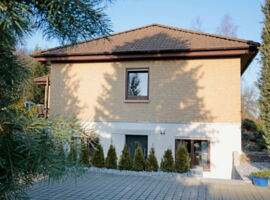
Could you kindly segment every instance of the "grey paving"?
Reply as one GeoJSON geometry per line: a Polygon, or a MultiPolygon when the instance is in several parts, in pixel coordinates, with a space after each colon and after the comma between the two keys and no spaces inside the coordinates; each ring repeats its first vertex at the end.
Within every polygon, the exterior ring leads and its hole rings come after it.
{"type": "Polygon", "coordinates": [[[56,182],[48,184],[48,182],[40,182],[35,184],[29,191],[32,200],[93,200],[116,200],[120,199],[129,200],[163,200],[194,199],[203,200],[214,199],[227,200],[240,199],[251,200],[255,199],[262,200],[270,200],[270,188],[257,187],[249,184],[238,181],[231,181],[213,180],[189,178],[173,177],[149,176],[121,175],[89,172],[80,178],[74,179],[68,179],[62,182],[56,182]]]}

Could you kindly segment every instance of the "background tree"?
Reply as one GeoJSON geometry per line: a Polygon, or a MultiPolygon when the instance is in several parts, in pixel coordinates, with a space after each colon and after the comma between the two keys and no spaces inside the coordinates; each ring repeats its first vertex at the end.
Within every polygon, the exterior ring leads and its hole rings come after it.
{"type": "Polygon", "coordinates": [[[197,17],[192,21],[191,28],[192,30],[202,32],[203,28],[203,26],[202,28],[203,23],[201,19],[201,17],[197,16],[199,17],[197,17]]]}
{"type": "Polygon", "coordinates": [[[128,151],[128,146],[125,144],[120,157],[119,164],[119,169],[122,170],[130,170],[132,169],[132,165],[133,165],[129,150],[128,151]]]}
{"type": "Polygon", "coordinates": [[[245,119],[249,118],[250,119],[258,118],[259,114],[258,99],[254,88],[246,86],[241,90],[241,111],[242,121],[245,119]]]}
{"type": "MultiPolygon", "coordinates": [[[[49,68],[45,66],[34,58],[30,57],[26,51],[22,49],[16,50],[16,54],[20,60],[24,65],[24,67],[28,68],[29,73],[26,80],[24,84],[22,84],[22,100],[25,101],[33,101],[34,103],[43,104],[44,102],[45,88],[43,85],[39,85],[35,84],[34,79],[35,78],[43,76],[48,75],[50,72],[49,68]]],[[[39,50],[38,46],[34,51],[35,51],[39,50]]]]}
{"type": "Polygon", "coordinates": [[[117,169],[117,156],[115,148],[113,145],[110,145],[107,155],[105,162],[105,167],[111,169],[117,169]]]}
{"type": "Polygon", "coordinates": [[[269,152],[270,150],[270,0],[266,0],[265,3],[266,4],[262,7],[262,11],[264,15],[264,21],[263,23],[264,25],[262,33],[262,45],[260,48],[261,58],[263,66],[262,67],[259,80],[258,81],[258,87],[260,91],[259,103],[260,115],[260,119],[262,120],[263,124],[263,128],[265,135],[265,139],[269,152]]]}
{"type": "Polygon", "coordinates": [[[233,37],[237,37],[237,33],[238,27],[233,23],[232,19],[229,15],[225,15],[222,19],[220,24],[217,28],[217,34],[233,37]]]}
{"type": "Polygon", "coordinates": [[[66,119],[52,119],[47,120],[32,118],[22,112],[12,108],[12,105],[22,98],[23,90],[22,86],[26,81],[29,74],[29,70],[14,52],[17,44],[25,38],[37,30],[43,33],[43,36],[48,39],[53,38],[58,38],[62,44],[74,43],[101,35],[105,35],[109,34],[111,25],[103,10],[106,1],[98,0],[85,0],[79,1],[75,0],[65,1],[41,0],[25,0],[19,1],[1,0],[0,5],[0,112],[0,199],[20,199],[28,195],[24,192],[25,188],[33,183],[36,178],[42,176],[46,178],[59,178],[75,167],[71,164],[68,164],[65,157],[60,158],[55,149],[68,136],[67,129],[71,133],[80,131],[76,122],[67,123],[66,119]]]}

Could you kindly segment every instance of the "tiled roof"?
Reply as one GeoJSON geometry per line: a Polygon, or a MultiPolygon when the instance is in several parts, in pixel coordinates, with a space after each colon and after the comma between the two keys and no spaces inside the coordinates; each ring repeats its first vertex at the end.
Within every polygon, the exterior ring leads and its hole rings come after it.
{"type": "Polygon", "coordinates": [[[258,43],[240,39],[217,35],[193,31],[167,26],[156,24],[151,25],[131,30],[114,34],[107,37],[102,37],[73,45],[58,47],[35,53],[33,56],[66,55],[80,55],[103,54],[111,54],[134,53],[154,52],[183,51],[215,50],[236,49],[247,49],[250,45],[258,46],[258,43]]]}

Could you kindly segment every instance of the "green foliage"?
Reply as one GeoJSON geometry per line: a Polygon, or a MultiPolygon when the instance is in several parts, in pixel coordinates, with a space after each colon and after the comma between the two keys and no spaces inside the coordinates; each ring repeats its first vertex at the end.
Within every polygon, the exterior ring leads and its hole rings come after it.
{"type": "Polygon", "coordinates": [[[135,171],[144,171],[146,167],[146,163],[144,157],[142,149],[140,145],[139,144],[136,148],[134,157],[133,168],[131,168],[135,171]]]}
{"type": "Polygon", "coordinates": [[[267,147],[270,152],[270,77],[270,24],[270,0],[266,0],[265,3],[266,4],[262,7],[262,11],[264,15],[264,21],[263,23],[264,25],[262,33],[262,40],[263,42],[260,48],[261,57],[263,65],[258,83],[258,87],[260,90],[259,106],[260,112],[260,119],[262,120],[263,124],[264,125],[263,130],[265,134],[264,136],[267,146],[267,147]]]}
{"type": "Polygon", "coordinates": [[[45,86],[43,85],[37,85],[34,81],[35,78],[43,76],[48,75],[50,71],[48,67],[44,66],[43,64],[39,62],[35,59],[27,55],[22,51],[18,52],[17,50],[17,55],[20,59],[24,66],[28,68],[29,72],[27,79],[27,80],[23,85],[22,83],[23,95],[23,100],[26,101],[31,101],[38,104],[43,104],[44,102],[45,86]]]}
{"type": "Polygon", "coordinates": [[[9,109],[0,111],[0,170],[1,174],[0,179],[0,199],[19,199],[27,195],[24,192],[25,188],[32,184],[35,180],[41,176],[51,179],[59,179],[62,177],[71,173],[76,174],[80,168],[80,166],[69,160],[63,151],[62,145],[70,140],[74,132],[75,132],[84,134],[80,127],[75,120],[69,120],[62,118],[53,118],[46,120],[38,118],[31,118],[23,112],[19,110],[9,109]]]}
{"type": "Polygon", "coordinates": [[[92,161],[93,166],[100,168],[103,168],[104,166],[104,152],[102,147],[101,144],[97,144],[97,146],[93,156],[92,161]]]}
{"type": "Polygon", "coordinates": [[[7,107],[12,104],[17,103],[19,99],[21,99],[22,90],[21,85],[26,82],[25,81],[28,76],[29,72],[29,70],[21,65],[18,59],[13,53],[14,49],[13,45],[15,45],[14,43],[10,44],[5,44],[3,41],[9,40],[1,35],[1,28],[0,31],[0,53],[1,51],[0,58],[0,109],[6,108],[7,107]]]}
{"type": "Polygon", "coordinates": [[[152,149],[151,147],[150,152],[146,161],[146,170],[149,171],[158,171],[158,162],[155,155],[155,151],[153,147],[152,149]]]}
{"type": "Polygon", "coordinates": [[[56,38],[63,42],[74,42],[91,38],[100,35],[106,35],[110,30],[111,25],[109,20],[103,11],[104,1],[100,0],[93,1],[89,0],[75,1],[77,0],[63,1],[40,0],[16,1],[2,0],[0,3],[0,19],[1,29],[3,29],[16,39],[22,39],[24,35],[29,35],[36,30],[40,30],[47,39],[56,38]]]}
{"type": "Polygon", "coordinates": [[[92,162],[95,151],[97,148],[98,143],[99,145],[99,138],[95,136],[91,136],[93,137],[88,138],[89,150],[89,156],[90,166],[93,166],[93,163],[92,162]]]}
{"type": "Polygon", "coordinates": [[[161,161],[160,167],[162,171],[169,172],[173,172],[175,170],[174,165],[174,161],[172,153],[173,152],[169,149],[167,149],[164,153],[163,157],[161,161]]]}
{"type": "MultiPolygon", "coordinates": [[[[263,126],[260,120],[258,120],[244,119],[242,123],[242,136],[243,142],[254,142],[257,147],[258,150],[262,150],[266,148],[266,142],[264,138],[264,135],[263,126]]],[[[253,144],[252,146],[254,146],[253,144]]]]}
{"type": "MultiPolygon", "coordinates": [[[[0,98],[0,199],[20,199],[25,196],[24,189],[35,181],[40,176],[51,178],[60,178],[72,169],[76,171],[73,163],[68,161],[61,147],[65,141],[69,141],[72,133],[82,131],[76,123],[68,120],[52,118],[48,120],[39,119],[28,116],[25,112],[10,107],[10,105],[16,104],[22,97],[24,90],[24,86],[32,71],[26,65],[15,53],[15,46],[24,39],[24,37],[38,30],[42,32],[46,38],[57,38],[63,43],[71,43],[95,37],[99,35],[107,35],[110,31],[110,23],[103,11],[104,4],[102,0],[98,0],[94,1],[86,0],[79,1],[75,0],[65,1],[41,0],[14,1],[6,0],[1,0],[0,5],[0,98]],[[59,153],[56,149],[60,149],[59,153]]],[[[34,101],[39,103],[42,97],[34,97],[34,101]]],[[[41,67],[32,68],[38,71],[41,67]]]]}
{"type": "Polygon", "coordinates": [[[24,103],[21,101],[18,102],[18,103],[10,105],[9,108],[12,109],[19,111],[23,113],[29,117],[32,118],[34,118],[38,116],[38,107],[36,105],[31,107],[29,110],[26,109],[24,103]]]}
{"type": "Polygon", "coordinates": [[[110,145],[107,155],[105,162],[105,164],[106,168],[113,169],[117,169],[117,158],[116,151],[113,145],[110,145]]]}
{"type": "Polygon", "coordinates": [[[255,122],[253,120],[249,119],[244,119],[244,121],[242,123],[242,128],[248,131],[255,132],[257,131],[257,126],[255,122]]]}
{"type": "Polygon", "coordinates": [[[267,178],[266,177],[270,178],[270,170],[268,169],[264,169],[264,170],[256,172],[253,172],[249,175],[251,176],[263,178],[267,178]]]}
{"type": "Polygon", "coordinates": [[[132,169],[132,165],[133,165],[129,150],[128,151],[128,147],[125,143],[124,149],[123,147],[122,153],[120,157],[119,164],[119,169],[122,170],[130,170],[132,169]]]}
{"type": "Polygon", "coordinates": [[[175,171],[181,173],[185,173],[189,171],[190,170],[190,166],[188,150],[187,150],[186,146],[182,145],[180,146],[179,146],[176,152],[175,165],[175,171]]]}
{"type": "Polygon", "coordinates": [[[81,145],[80,161],[81,163],[82,164],[87,167],[88,167],[90,163],[89,158],[89,145],[87,140],[86,142],[82,140],[81,145]]]}
{"type": "Polygon", "coordinates": [[[68,160],[71,162],[77,163],[78,161],[78,147],[75,141],[71,141],[73,142],[70,142],[70,148],[68,156],[68,160]]]}

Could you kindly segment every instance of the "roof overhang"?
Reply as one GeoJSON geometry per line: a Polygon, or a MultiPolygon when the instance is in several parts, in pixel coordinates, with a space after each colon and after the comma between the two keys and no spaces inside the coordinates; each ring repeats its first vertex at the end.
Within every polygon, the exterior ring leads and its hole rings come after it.
{"type": "Polygon", "coordinates": [[[124,52],[115,54],[115,53],[90,54],[49,54],[43,55],[33,54],[32,56],[41,62],[46,64],[57,63],[87,62],[113,62],[117,61],[140,60],[151,60],[174,59],[185,59],[208,58],[214,58],[221,57],[219,58],[230,57],[237,57],[241,58],[241,73],[242,75],[250,63],[256,55],[258,51],[258,45],[253,45],[248,48],[222,49],[195,50],[189,51],[164,51],[154,52],[156,51],[150,52],[124,52]]]}
{"type": "Polygon", "coordinates": [[[34,79],[35,84],[40,85],[46,85],[48,81],[48,85],[50,85],[50,76],[48,75],[45,76],[43,76],[35,78],[34,79]]]}

